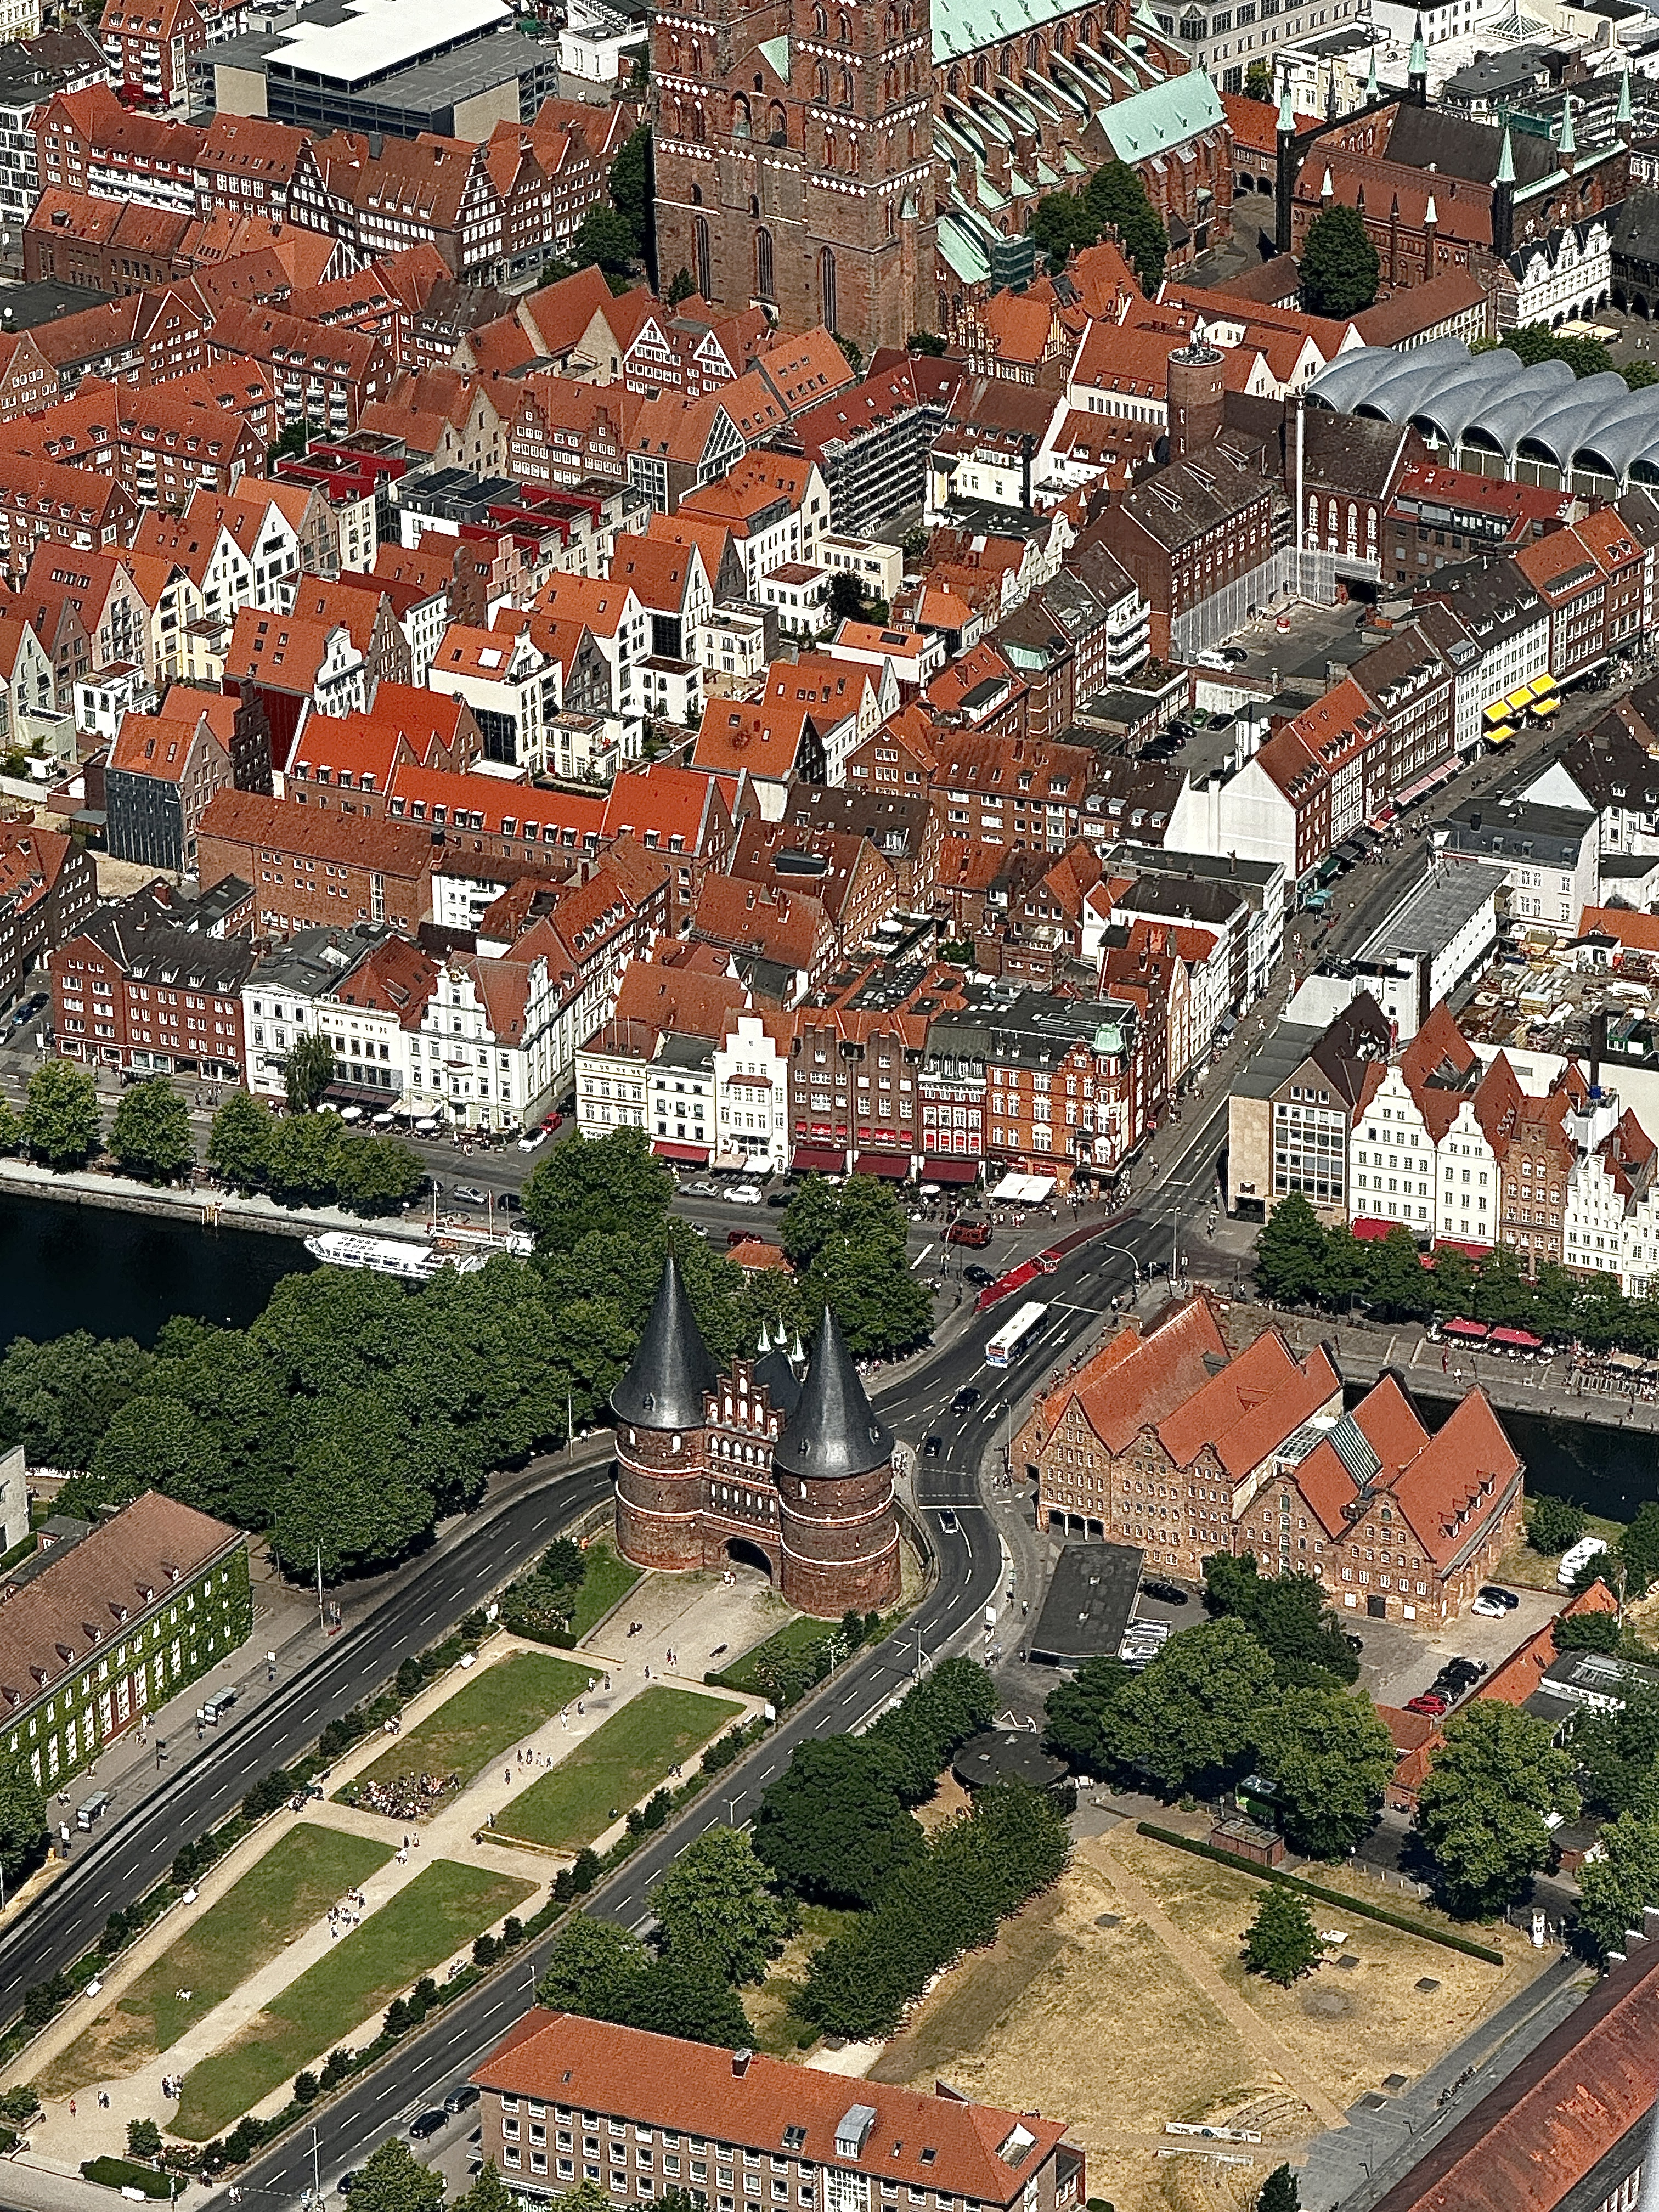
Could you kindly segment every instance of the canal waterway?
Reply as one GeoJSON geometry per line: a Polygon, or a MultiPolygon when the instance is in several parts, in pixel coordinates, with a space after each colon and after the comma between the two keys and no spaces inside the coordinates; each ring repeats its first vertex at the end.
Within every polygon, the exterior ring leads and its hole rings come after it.
{"type": "MultiPolygon", "coordinates": [[[[1643,1430],[1521,1412],[1504,1406],[1498,1415],[1525,1466],[1528,1492],[1568,1498],[1592,1513],[1622,1522],[1629,1522],[1645,1501],[1659,1498],[1659,1437],[1643,1430]]],[[[1413,1379],[1412,1395],[1428,1426],[1437,1430],[1454,1408],[1455,1401],[1434,1397],[1413,1379]]],[[[1350,1384],[1346,1395],[1351,1407],[1365,1395],[1365,1386],[1350,1384]]]]}
{"type": "Polygon", "coordinates": [[[130,1336],[148,1346],[168,1319],[178,1314],[244,1327],[262,1310],[280,1279],[315,1265],[299,1238],[233,1228],[206,1229],[188,1221],[0,1192],[0,1350],[19,1334],[43,1340],[82,1328],[100,1336],[130,1336]]]}

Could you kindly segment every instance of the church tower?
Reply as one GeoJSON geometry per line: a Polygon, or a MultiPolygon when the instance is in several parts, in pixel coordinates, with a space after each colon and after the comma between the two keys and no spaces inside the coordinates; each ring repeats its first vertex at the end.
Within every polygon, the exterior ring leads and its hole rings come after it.
{"type": "Polygon", "coordinates": [[[831,1311],[827,1306],[797,1403],[789,1415],[774,1451],[774,1474],[779,1495],[782,1595],[790,1604],[814,1614],[830,1617],[852,1607],[864,1612],[890,1605],[901,1593],[898,1528],[893,1494],[893,1437],[876,1417],[831,1311]]]}
{"type": "Polygon", "coordinates": [[[936,225],[932,179],[932,62],[929,0],[651,0],[650,15],[658,271],[665,289],[683,267],[701,296],[728,313],[757,304],[788,330],[823,324],[869,353],[930,323],[936,225]]]}

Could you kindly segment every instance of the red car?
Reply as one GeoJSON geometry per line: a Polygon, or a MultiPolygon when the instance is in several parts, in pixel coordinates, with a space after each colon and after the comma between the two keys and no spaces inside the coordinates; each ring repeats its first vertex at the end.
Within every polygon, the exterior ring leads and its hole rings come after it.
{"type": "Polygon", "coordinates": [[[562,1113],[555,1111],[544,1117],[541,1127],[550,1133],[556,1132],[562,1127],[564,1117],[562,1113]]]}
{"type": "Polygon", "coordinates": [[[1443,1716],[1449,1709],[1448,1701],[1437,1692],[1431,1691],[1419,1694],[1407,1701],[1406,1710],[1435,1718],[1443,1716]]]}

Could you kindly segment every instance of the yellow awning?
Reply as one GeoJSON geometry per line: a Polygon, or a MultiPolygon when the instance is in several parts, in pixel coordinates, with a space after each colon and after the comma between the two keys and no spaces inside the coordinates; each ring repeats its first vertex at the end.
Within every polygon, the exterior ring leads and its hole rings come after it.
{"type": "Polygon", "coordinates": [[[1528,688],[1534,700],[1540,700],[1556,694],[1558,686],[1553,676],[1547,674],[1533,681],[1528,688]]]}
{"type": "Polygon", "coordinates": [[[1562,704],[1559,698],[1547,698],[1534,702],[1532,710],[1534,714],[1546,719],[1553,717],[1559,713],[1562,704]]]}
{"type": "Polygon", "coordinates": [[[1509,694],[1504,702],[1507,708],[1512,712],[1524,711],[1532,702],[1533,694],[1529,685],[1522,687],[1509,694]]]}
{"type": "Polygon", "coordinates": [[[1510,710],[1507,701],[1501,698],[1483,709],[1483,719],[1489,723],[1504,720],[1508,718],[1510,710]]]}
{"type": "Polygon", "coordinates": [[[1512,739],[1515,734],[1513,723],[1506,722],[1487,728],[1484,734],[1486,742],[1493,745],[1505,744],[1512,739]]]}

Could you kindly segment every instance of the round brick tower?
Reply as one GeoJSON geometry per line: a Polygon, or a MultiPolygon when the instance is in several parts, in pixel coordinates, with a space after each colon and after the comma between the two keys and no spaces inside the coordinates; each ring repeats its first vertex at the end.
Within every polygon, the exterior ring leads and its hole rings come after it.
{"type": "Polygon", "coordinates": [[[632,1364],[611,1396],[617,1426],[617,1534],[623,1556],[642,1568],[693,1569],[703,1565],[700,1516],[706,1500],[706,1470],[703,1448],[704,1393],[715,1386],[717,1371],[701,1337],[672,1254],[632,1364]]]}
{"type": "Polygon", "coordinates": [[[1180,460],[1213,441],[1224,427],[1224,356],[1220,349],[1199,339],[1170,355],[1168,370],[1169,458],[1180,460]]]}
{"type": "Polygon", "coordinates": [[[774,1477],[779,1492],[782,1596],[799,1610],[824,1618],[836,1618],[852,1607],[864,1612],[891,1604],[900,1594],[898,1528],[893,1496],[893,1439],[874,1413],[831,1311],[827,1307],[797,1403],[790,1413],[774,1450],[774,1477]]]}

